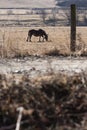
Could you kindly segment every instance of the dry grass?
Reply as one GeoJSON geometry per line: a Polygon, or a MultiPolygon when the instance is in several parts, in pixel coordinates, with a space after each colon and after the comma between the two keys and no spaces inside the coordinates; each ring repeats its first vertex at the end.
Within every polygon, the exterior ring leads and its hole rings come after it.
{"type": "MultiPolygon", "coordinates": [[[[27,28],[21,27],[23,28],[13,27],[10,27],[6,28],[1,28],[0,31],[0,56],[3,57],[16,57],[20,56],[37,55],[46,55],[44,54],[53,55],[58,55],[62,54],[66,56],[66,55],[70,55],[70,49],[69,51],[70,41],[70,27],[40,27],[43,29],[48,33],[49,37],[49,41],[47,42],[38,42],[38,38],[36,37],[32,37],[32,42],[26,42],[27,34],[28,30],[32,28],[31,27],[27,28]],[[57,51],[58,49],[58,53],[57,51]]],[[[79,55],[82,55],[82,53],[86,55],[87,53],[87,38],[86,36],[87,28],[79,27],[81,28],[77,28],[77,48],[76,53],[80,52],[81,54],[79,55]]],[[[36,30],[39,27],[35,27],[36,30]]]]}

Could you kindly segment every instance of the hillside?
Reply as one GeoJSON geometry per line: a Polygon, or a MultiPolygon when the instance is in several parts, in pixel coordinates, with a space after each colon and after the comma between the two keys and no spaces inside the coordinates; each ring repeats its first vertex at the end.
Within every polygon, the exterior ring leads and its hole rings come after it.
{"type": "Polygon", "coordinates": [[[7,7],[5,8],[14,7],[24,7],[35,8],[33,7],[37,8],[41,8],[50,7],[54,7],[55,5],[55,0],[49,0],[51,1],[43,0],[0,0],[0,8],[3,8],[7,7]]]}
{"type": "Polygon", "coordinates": [[[87,7],[87,0],[63,0],[59,1],[61,0],[56,0],[56,5],[59,6],[65,6],[66,7],[72,5],[70,4],[75,4],[79,7],[87,7]]]}

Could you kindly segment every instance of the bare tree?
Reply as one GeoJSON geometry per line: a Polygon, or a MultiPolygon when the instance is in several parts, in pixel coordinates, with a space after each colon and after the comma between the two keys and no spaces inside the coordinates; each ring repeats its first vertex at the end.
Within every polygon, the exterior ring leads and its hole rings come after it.
{"type": "Polygon", "coordinates": [[[56,14],[56,10],[54,9],[53,8],[52,13],[53,25],[55,26],[57,21],[56,14]]]}
{"type": "Polygon", "coordinates": [[[47,14],[45,10],[43,10],[45,9],[41,10],[41,17],[44,24],[45,22],[45,21],[47,14]]]}

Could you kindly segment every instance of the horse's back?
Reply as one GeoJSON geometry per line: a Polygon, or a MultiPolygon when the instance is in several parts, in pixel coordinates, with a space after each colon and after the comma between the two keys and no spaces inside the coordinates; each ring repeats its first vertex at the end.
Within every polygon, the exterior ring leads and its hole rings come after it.
{"type": "Polygon", "coordinates": [[[46,32],[42,29],[39,29],[40,32],[46,32]]]}
{"type": "Polygon", "coordinates": [[[28,35],[30,36],[34,35],[35,36],[42,36],[42,37],[47,35],[45,31],[42,29],[34,30],[36,29],[31,29],[30,31],[29,29],[28,35]]]}
{"type": "Polygon", "coordinates": [[[28,33],[31,34],[29,33],[34,33],[36,30],[35,29],[31,29],[31,31],[30,29],[28,33]]]}
{"type": "Polygon", "coordinates": [[[29,33],[34,33],[37,32],[44,33],[46,32],[42,29],[34,30],[36,29],[33,29],[29,30],[29,33]]]}

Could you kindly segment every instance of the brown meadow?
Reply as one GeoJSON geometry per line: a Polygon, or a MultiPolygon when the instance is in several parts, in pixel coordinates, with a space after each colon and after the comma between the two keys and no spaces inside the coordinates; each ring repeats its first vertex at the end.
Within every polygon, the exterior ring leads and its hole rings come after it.
{"type": "MultiPolygon", "coordinates": [[[[70,27],[40,27],[43,29],[48,33],[48,42],[38,42],[38,37],[36,37],[32,36],[32,42],[26,42],[26,41],[28,30],[33,28],[36,29],[41,28],[39,27],[7,27],[4,27],[0,28],[0,56],[3,57],[13,57],[20,56],[37,55],[43,55],[53,53],[54,55],[58,53],[58,54],[69,55],[70,55],[70,27]]],[[[86,35],[87,29],[86,27],[77,27],[77,40],[76,51],[77,53],[81,52],[81,54],[84,53],[86,54],[87,48],[87,39],[86,35]]]]}

